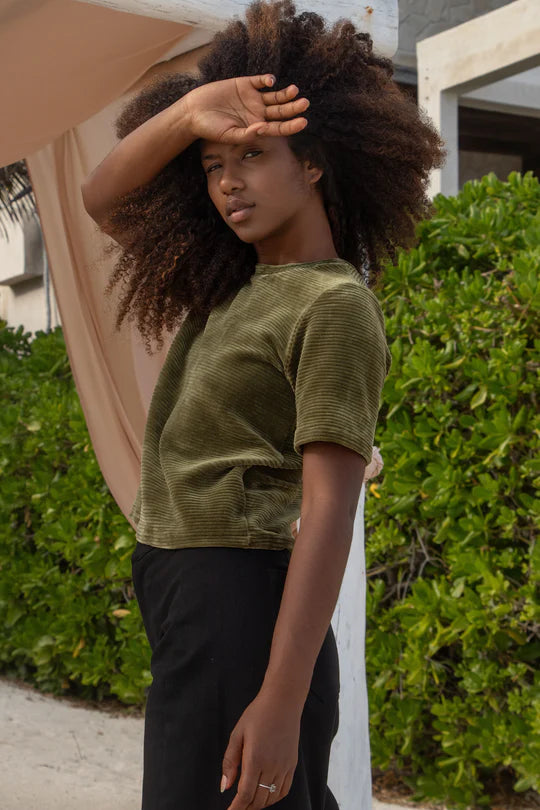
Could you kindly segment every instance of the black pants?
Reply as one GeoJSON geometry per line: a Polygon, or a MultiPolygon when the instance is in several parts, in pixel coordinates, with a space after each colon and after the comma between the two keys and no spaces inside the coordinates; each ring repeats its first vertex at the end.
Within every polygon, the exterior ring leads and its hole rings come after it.
{"type": "MultiPolygon", "coordinates": [[[[235,785],[220,794],[221,767],[229,736],[247,705],[255,698],[263,682],[290,557],[289,551],[219,547],[161,549],[138,543],[132,557],[133,584],[152,652],[151,668],[153,680],[148,693],[145,716],[142,810],[226,810],[236,796],[240,767],[235,785]]],[[[298,762],[289,794],[273,805],[282,810],[339,810],[337,801],[326,784],[331,744],[339,723],[339,659],[334,633],[330,626],[316,663],[310,689],[302,712],[298,762]]]]}

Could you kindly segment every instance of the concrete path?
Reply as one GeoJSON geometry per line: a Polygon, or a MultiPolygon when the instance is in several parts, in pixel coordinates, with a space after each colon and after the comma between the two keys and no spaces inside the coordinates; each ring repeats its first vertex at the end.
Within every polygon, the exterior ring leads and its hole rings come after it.
{"type": "MultiPolygon", "coordinates": [[[[32,688],[13,684],[10,680],[0,678],[0,810],[129,810],[140,810],[142,762],[142,745],[144,721],[142,717],[116,716],[106,712],[81,707],[70,701],[45,696],[32,688]]],[[[373,799],[373,810],[403,810],[402,806],[384,804],[373,799]]]]}

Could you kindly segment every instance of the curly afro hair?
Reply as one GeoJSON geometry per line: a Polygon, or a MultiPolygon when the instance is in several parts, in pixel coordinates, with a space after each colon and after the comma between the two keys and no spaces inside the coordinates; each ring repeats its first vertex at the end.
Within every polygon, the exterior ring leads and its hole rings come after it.
{"type": "MultiPolygon", "coordinates": [[[[215,36],[198,66],[199,74],[171,73],[156,78],[124,107],[115,124],[117,137],[122,138],[199,85],[235,77],[271,72],[277,77],[272,92],[294,83],[311,102],[303,115],[309,122],[304,129],[288,138],[289,147],[299,161],[309,159],[324,171],[319,183],[338,255],[358,268],[370,287],[377,286],[384,260],[394,260],[396,249],[413,243],[416,222],[429,214],[430,204],[426,191],[429,170],[442,164],[444,153],[439,135],[415,104],[394,82],[392,61],[375,54],[370,35],[358,32],[352,22],[342,18],[331,26],[314,11],[297,14],[293,0],[257,1],[247,7],[245,21],[235,20],[215,36]]],[[[241,241],[223,220],[209,197],[205,173],[200,161],[199,140],[193,143],[166,165],[152,181],[117,199],[106,222],[128,236],[106,288],[107,295],[120,280],[124,286],[116,317],[117,330],[126,316],[136,322],[149,353],[152,336],[162,348],[162,329],[174,330],[190,310],[207,316],[214,307],[236,293],[251,278],[258,260],[254,246],[241,241]]]]}

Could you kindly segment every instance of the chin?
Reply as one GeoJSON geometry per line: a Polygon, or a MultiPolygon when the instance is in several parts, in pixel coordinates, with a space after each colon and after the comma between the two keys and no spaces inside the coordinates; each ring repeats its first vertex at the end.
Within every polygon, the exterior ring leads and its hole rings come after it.
{"type": "Polygon", "coordinates": [[[282,229],[281,225],[275,225],[264,228],[259,225],[252,224],[244,223],[239,223],[234,227],[232,229],[241,241],[248,244],[252,244],[256,242],[261,242],[278,236],[282,233],[282,229]]]}
{"type": "Polygon", "coordinates": [[[243,242],[247,244],[252,244],[259,241],[263,239],[270,234],[264,231],[261,233],[253,229],[246,227],[235,227],[231,228],[239,239],[243,242]]]}

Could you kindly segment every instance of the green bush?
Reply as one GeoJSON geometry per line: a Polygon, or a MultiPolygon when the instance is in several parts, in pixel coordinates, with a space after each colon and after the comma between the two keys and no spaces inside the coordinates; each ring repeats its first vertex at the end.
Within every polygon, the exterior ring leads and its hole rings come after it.
{"type": "MultiPolygon", "coordinates": [[[[387,269],[382,295],[394,365],[386,382],[376,439],[386,465],[366,502],[368,582],[367,668],[369,685],[373,766],[398,770],[420,798],[438,798],[453,807],[488,804],[487,785],[501,773],[512,775],[516,792],[539,787],[538,678],[535,667],[540,651],[538,612],[533,590],[539,579],[538,550],[534,557],[534,533],[538,526],[538,424],[537,406],[540,192],[536,178],[512,174],[504,184],[491,175],[478,183],[468,183],[457,198],[437,197],[435,218],[420,227],[420,245],[387,269]]],[[[0,654],[0,668],[55,693],[68,692],[91,698],[117,697],[125,703],[142,703],[150,676],[150,653],[131,583],[129,561],[135,535],[113,500],[97,465],[72,379],[61,330],[31,337],[0,322],[0,444],[0,654]]]]}
{"type": "Polygon", "coordinates": [[[34,335],[7,327],[5,321],[0,321],[0,383],[3,401],[0,413],[0,618],[0,669],[5,673],[31,681],[41,689],[58,694],[74,694],[88,698],[116,697],[125,703],[142,703],[145,686],[150,683],[150,653],[131,581],[130,556],[135,544],[134,532],[118,508],[105,483],[96,460],[73,381],[61,329],[34,335]]]}
{"type": "Polygon", "coordinates": [[[516,792],[540,788],[539,660],[539,615],[534,593],[539,581],[539,555],[534,540],[538,525],[538,394],[540,215],[540,186],[535,176],[512,173],[504,183],[491,174],[479,181],[467,183],[458,197],[436,197],[434,217],[420,226],[418,248],[401,254],[395,266],[387,268],[381,295],[394,366],[386,381],[376,440],[386,465],[366,504],[366,549],[369,585],[366,648],[373,766],[383,770],[396,769],[415,790],[415,797],[443,800],[455,808],[489,804],[488,785],[508,777],[516,792]]]}

